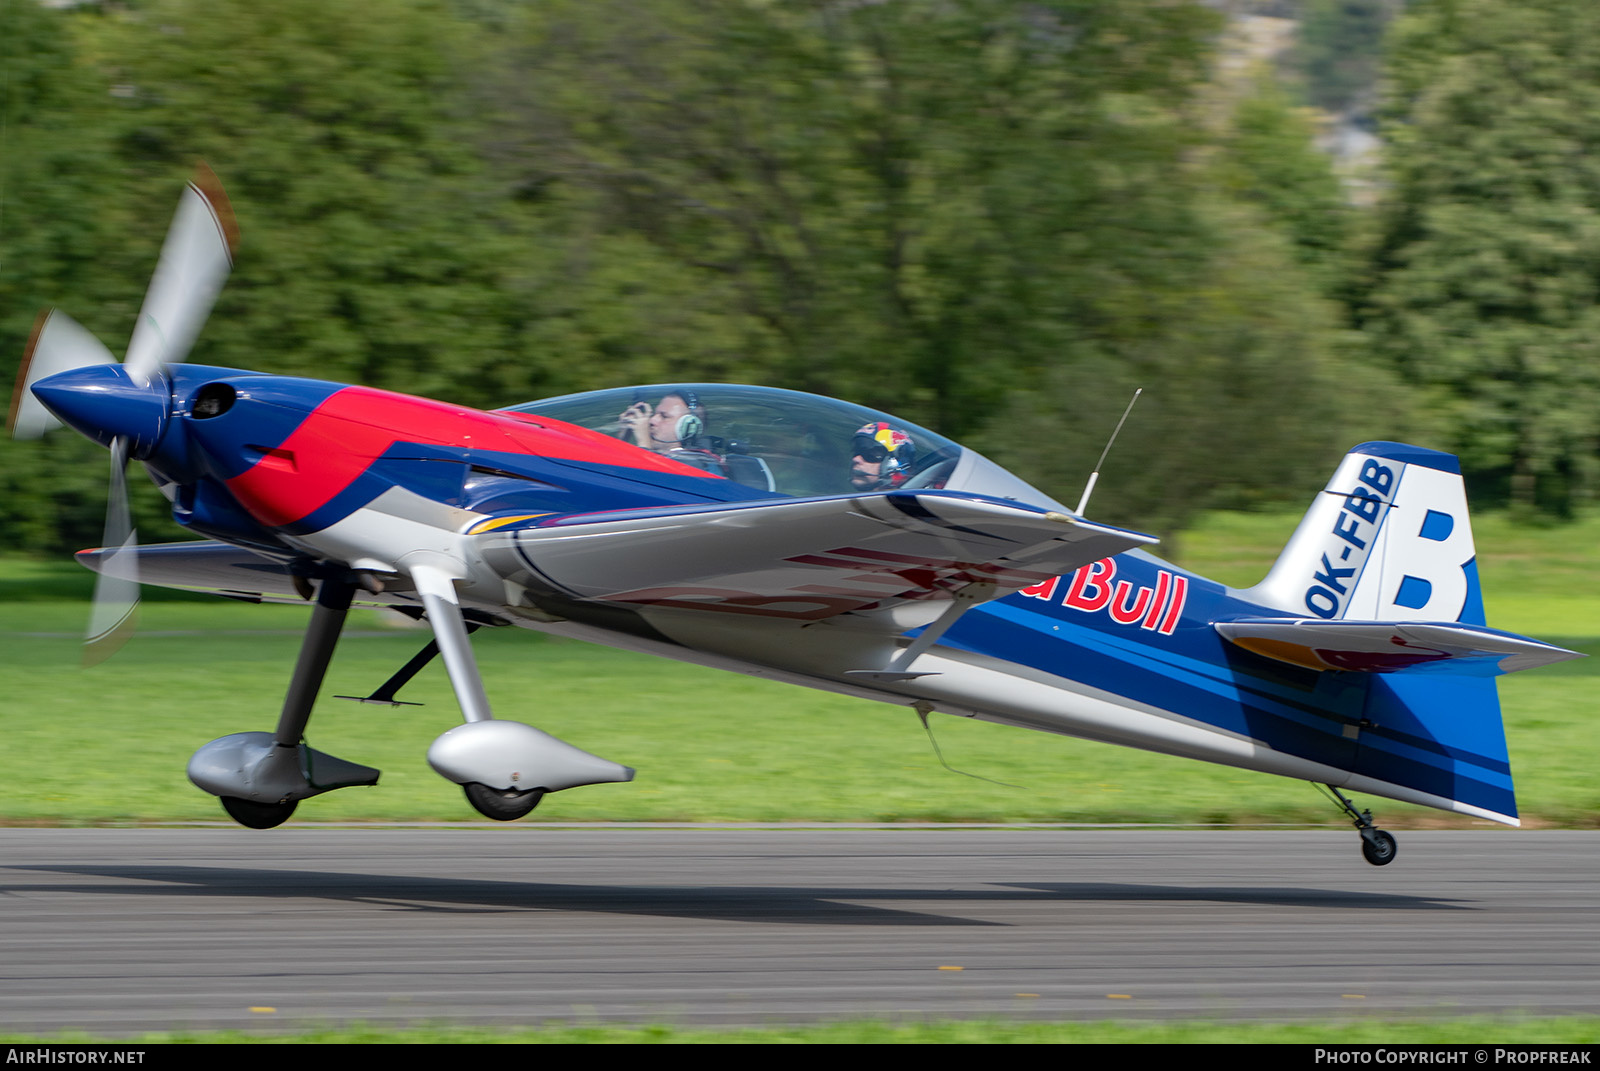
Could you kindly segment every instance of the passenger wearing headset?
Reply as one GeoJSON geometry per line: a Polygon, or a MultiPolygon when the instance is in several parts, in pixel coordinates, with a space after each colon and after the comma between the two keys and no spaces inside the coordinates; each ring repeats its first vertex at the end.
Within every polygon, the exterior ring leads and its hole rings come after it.
{"type": "Polygon", "coordinates": [[[684,389],[666,393],[654,408],[644,401],[636,402],[619,415],[622,439],[681,463],[726,477],[726,466],[722,455],[697,445],[707,426],[705,410],[695,391],[684,389]]]}
{"type": "Polygon", "coordinates": [[[644,449],[662,453],[693,448],[691,442],[705,431],[704,410],[695,391],[683,390],[666,393],[653,409],[648,402],[639,401],[628,407],[618,418],[622,428],[622,438],[644,449]]]}

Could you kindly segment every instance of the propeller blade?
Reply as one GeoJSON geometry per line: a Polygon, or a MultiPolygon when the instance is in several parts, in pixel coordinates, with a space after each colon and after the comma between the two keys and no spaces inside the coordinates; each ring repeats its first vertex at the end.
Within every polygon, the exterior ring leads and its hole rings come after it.
{"type": "Polygon", "coordinates": [[[163,366],[184,361],[230,271],[238,233],[231,207],[216,176],[202,163],[180,201],[126,353],[124,366],[132,382],[143,387],[157,377],[163,366]]]}
{"type": "Polygon", "coordinates": [[[115,358],[97,338],[70,317],[58,310],[47,310],[41,312],[35,323],[19,372],[12,398],[7,427],[10,434],[16,439],[35,439],[62,425],[32,394],[31,388],[34,383],[57,373],[98,364],[115,364],[115,358]]]}
{"type": "Polygon", "coordinates": [[[128,444],[126,438],[116,438],[111,444],[111,472],[103,546],[116,549],[106,559],[97,578],[89,628],[85,641],[83,664],[89,666],[104,661],[121,648],[134,631],[139,598],[138,566],[136,533],[132,526],[126,475],[128,444]]]}

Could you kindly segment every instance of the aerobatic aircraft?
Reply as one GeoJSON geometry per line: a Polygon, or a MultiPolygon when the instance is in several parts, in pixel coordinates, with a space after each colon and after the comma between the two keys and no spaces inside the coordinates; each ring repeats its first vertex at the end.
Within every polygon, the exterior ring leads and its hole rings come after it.
{"type": "Polygon", "coordinates": [[[759,386],[680,383],[594,391],[488,411],[360,386],[183,363],[230,268],[235,226],[221,189],[206,171],[184,193],[123,362],[58,311],[40,317],[11,409],[14,434],[34,437],[63,422],[112,452],[106,546],[77,556],[99,574],[87,652],[96,659],[120,641],[142,582],[261,602],[312,602],[311,617],[275,730],[225,735],[194,752],[188,776],[245,826],[267,829],[286,820],[303,798],[378,780],[377,770],[309,748],[305,728],[350,607],[391,607],[429,624],[434,640],[364,699],[385,704],[436,654],[441,654],[464,720],[437,737],[426,757],[487,818],[522,817],[550,792],[632,778],[634,771],[492,711],[468,638],[476,628],[523,627],[909,707],[1178,755],[1325,784],[1359,831],[1364,857],[1380,866],[1395,858],[1395,840],[1343,794],[1350,790],[1518,825],[1494,675],[1573,657],[1574,652],[1486,627],[1462,480],[1454,456],[1400,443],[1366,442],[1346,455],[1263,582],[1231,590],[1150,555],[1153,537],[1089,520],[959,443],[883,412],[823,397],[759,386]],[[196,541],[139,547],[128,519],[125,466],[141,461],[196,541]]]}

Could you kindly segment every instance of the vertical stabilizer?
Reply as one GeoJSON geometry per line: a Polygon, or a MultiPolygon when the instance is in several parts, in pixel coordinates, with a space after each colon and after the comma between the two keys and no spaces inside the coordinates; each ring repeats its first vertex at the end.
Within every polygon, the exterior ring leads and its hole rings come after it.
{"type": "MultiPolygon", "coordinates": [[[[1352,449],[1313,504],[1265,580],[1240,595],[1304,621],[1485,623],[1472,534],[1458,461],[1453,455],[1393,442],[1369,442],[1352,449]]],[[[1417,673],[1374,673],[1361,683],[1366,691],[1360,724],[1344,728],[1357,749],[1344,764],[1351,774],[1342,786],[1346,791],[1369,792],[1514,825],[1519,821],[1495,681],[1490,677],[1417,673]]]]}
{"type": "Polygon", "coordinates": [[[1314,502],[1266,578],[1242,596],[1293,615],[1335,620],[1464,622],[1485,624],[1464,487],[1455,455],[1393,442],[1369,442],[1352,449],[1314,502]]]}

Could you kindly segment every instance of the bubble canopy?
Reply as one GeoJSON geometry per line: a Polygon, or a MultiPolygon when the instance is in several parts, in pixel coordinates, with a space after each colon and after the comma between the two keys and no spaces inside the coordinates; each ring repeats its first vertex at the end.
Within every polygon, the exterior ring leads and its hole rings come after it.
{"type": "Polygon", "coordinates": [[[806,497],[894,489],[960,489],[1052,509],[1066,508],[973,451],[938,434],[887,413],[827,397],[776,388],[747,385],[680,383],[616,388],[562,396],[509,407],[506,411],[546,416],[593,430],[777,496],[806,497]]]}

